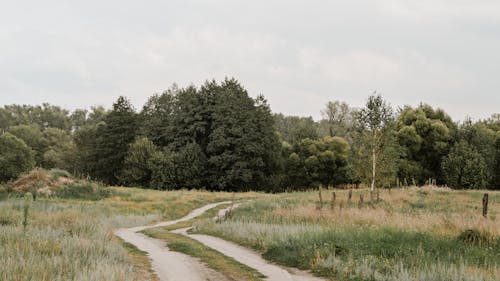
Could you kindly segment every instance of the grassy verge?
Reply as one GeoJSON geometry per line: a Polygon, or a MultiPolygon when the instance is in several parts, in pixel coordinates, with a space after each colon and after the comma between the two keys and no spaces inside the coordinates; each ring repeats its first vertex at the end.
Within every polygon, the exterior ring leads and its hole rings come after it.
{"type": "MultiPolygon", "coordinates": [[[[259,200],[244,205],[234,211],[230,219],[219,223],[207,220],[196,222],[195,232],[217,236],[261,251],[264,258],[283,265],[313,270],[315,274],[336,280],[486,280],[497,281],[500,275],[500,225],[497,219],[497,209],[491,209],[491,218],[483,219],[480,213],[480,192],[470,192],[428,189],[412,189],[408,190],[393,190],[391,194],[385,193],[374,208],[366,207],[358,208],[356,202],[348,203],[344,201],[342,210],[338,201],[347,197],[345,191],[337,191],[337,201],[333,211],[327,202],[322,210],[316,210],[317,193],[311,192],[279,195],[259,200]]],[[[498,192],[490,192],[490,198],[500,198],[498,192]]],[[[492,206],[499,206],[499,201],[490,201],[492,206]]],[[[367,191],[354,191],[356,195],[367,191]]]]}
{"type": "Polygon", "coordinates": [[[151,266],[151,264],[146,252],[140,250],[133,245],[127,242],[122,241],[124,247],[127,251],[134,265],[136,265],[141,276],[143,276],[144,280],[155,281],[159,281],[158,277],[155,273],[151,266]]]}

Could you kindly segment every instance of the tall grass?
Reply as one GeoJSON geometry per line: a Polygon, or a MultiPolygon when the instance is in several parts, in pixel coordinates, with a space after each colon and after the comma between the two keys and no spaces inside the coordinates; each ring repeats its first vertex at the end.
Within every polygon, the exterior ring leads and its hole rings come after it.
{"type": "MultiPolygon", "coordinates": [[[[483,219],[479,209],[481,202],[479,192],[455,192],[448,190],[426,188],[425,189],[395,190],[381,194],[382,200],[372,208],[367,206],[360,209],[356,207],[357,202],[343,202],[344,208],[340,211],[338,199],[344,200],[345,193],[337,191],[337,205],[332,211],[326,203],[322,211],[316,210],[317,192],[282,194],[244,205],[234,211],[231,219],[218,223],[208,220],[198,223],[195,231],[215,235],[260,250],[265,258],[278,263],[303,269],[312,269],[316,274],[338,280],[500,280],[500,225],[496,216],[498,201],[493,201],[492,217],[483,219]]],[[[499,198],[500,193],[491,193],[492,198],[499,198]]],[[[356,195],[367,191],[356,191],[356,195]]]]}
{"type": "MultiPolygon", "coordinates": [[[[28,280],[32,281],[73,280],[97,281],[106,280],[149,280],[149,273],[144,271],[144,266],[136,264],[137,257],[133,257],[124,247],[122,242],[113,235],[113,228],[143,225],[163,219],[173,219],[185,215],[193,209],[212,202],[231,199],[232,193],[215,193],[196,191],[177,191],[167,192],[128,188],[92,186],[88,188],[72,184],[69,188],[75,189],[62,198],[41,195],[37,201],[25,200],[16,195],[5,201],[0,201],[0,280],[28,280]],[[93,197],[93,194],[100,194],[101,190],[107,190],[107,196],[93,197]],[[28,201],[31,203],[25,219],[24,208],[28,201]],[[26,226],[24,231],[23,220],[26,226]]],[[[254,198],[261,195],[254,193],[239,194],[237,198],[254,198]]]]}
{"type": "Polygon", "coordinates": [[[133,265],[128,261],[126,253],[119,243],[114,237],[110,229],[102,226],[98,220],[70,206],[54,211],[36,203],[32,204],[32,210],[29,214],[30,218],[25,230],[23,230],[22,216],[23,202],[9,202],[0,207],[0,216],[3,223],[0,227],[0,264],[2,269],[0,273],[0,280],[140,280],[140,277],[135,275],[133,265]]]}

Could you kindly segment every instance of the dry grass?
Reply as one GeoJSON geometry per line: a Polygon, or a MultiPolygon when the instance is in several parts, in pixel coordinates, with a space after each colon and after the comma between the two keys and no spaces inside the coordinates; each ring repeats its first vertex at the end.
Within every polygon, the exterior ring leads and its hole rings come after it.
{"type": "MultiPolygon", "coordinates": [[[[391,192],[384,190],[381,195],[381,201],[371,208],[365,199],[364,207],[358,209],[357,202],[360,194],[365,194],[364,198],[369,198],[368,191],[355,191],[352,203],[348,207],[347,200],[347,192],[336,191],[337,197],[335,207],[331,209],[330,202],[326,202],[322,210],[318,211],[315,203],[317,194],[307,193],[297,205],[292,208],[288,206],[280,206],[265,216],[282,219],[286,221],[327,225],[332,225],[382,227],[389,227],[417,231],[427,231],[442,235],[454,235],[468,229],[476,229],[500,237],[500,223],[497,218],[500,205],[499,200],[491,200],[489,204],[489,218],[485,219],[482,215],[482,205],[480,197],[484,192],[480,191],[463,192],[429,186],[429,187],[391,190],[391,192]]],[[[491,198],[500,198],[500,192],[490,192],[491,198]]]]}
{"type": "Polygon", "coordinates": [[[323,190],[323,208],[318,209],[318,191],[280,194],[243,205],[234,211],[232,218],[219,224],[209,221],[198,222],[196,231],[221,237],[262,251],[264,257],[274,262],[290,266],[314,270],[317,274],[337,280],[451,280],[485,280],[498,281],[500,277],[500,192],[489,191],[490,200],[488,218],[482,218],[482,197],[485,191],[457,191],[429,186],[421,188],[416,187],[381,191],[380,202],[376,202],[372,208],[369,203],[369,190],[354,190],[351,202],[347,203],[348,190],[336,190],[336,199],[333,210],[330,202],[333,190],[323,190]],[[364,195],[365,202],[359,209],[358,202],[360,193],[364,195]]]}
{"type": "MultiPolygon", "coordinates": [[[[113,187],[107,188],[96,186],[97,189],[106,190],[109,196],[99,200],[85,200],[74,198],[61,199],[42,195],[35,203],[14,197],[0,203],[0,280],[72,280],[99,281],[104,280],[117,281],[154,280],[150,273],[143,253],[127,247],[113,235],[113,228],[147,224],[157,220],[178,218],[185,215],[193,209],[212,202],[228,200],[234,197],[232,193],[215,193],[203,191],[159,191],[131,188],[113,187]],[[25,206],[28,206],[26,230],[23,226],[25,206]]],[[[257,193],[246,193],[236,195],[235,200],[264,196],[257,193]]],[[[42,173],[37,175],[36,179],[44,179],[42,173]]]]}

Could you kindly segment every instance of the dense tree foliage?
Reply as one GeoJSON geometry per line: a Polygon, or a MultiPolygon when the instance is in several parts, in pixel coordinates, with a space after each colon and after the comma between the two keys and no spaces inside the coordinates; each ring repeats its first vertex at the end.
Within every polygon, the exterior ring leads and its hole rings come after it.
{"type": "Polygon", "coordinates": [[[282,114],[274,114],[274,120],[275,124],[282,139],[288,143],[294,145],[298,143],[302,140],[307,138],[312,139],[319,139],[318,124],[314,121],[312,117],[286,116],[282,114]]]}
{"type": "Polygon", "coordinates": [[[405,106],[395,113],[388,103],[378,94],[371,95],[363,108],[353,108],[341,101],[328,101],[321,111],[322,119],[316,121],[310,117],[289,116],[271,113],[270,107],[262,96],[252,98],[236,79],[226,79],[222,82],[208,81],[199,87],[191,86],[180,88],[174,84],[170,89],[150,97],[138,113],[125,97],[119,97],[109,111],[101,106],[71,111],[46,103],[39,106],[23,105],[6,105],[0,108],[0,129],[2,133],[0,161],[2,168],[0,181],[5,181],[34,166],[65,169],[81,177],[87,177],[109,183],[160,189],[199,188],[234,191],[251,190],[277,191],[352,183],[361,183],[374,188],[395,185],[397,181],[422,184],[431,179],[454,188],[500,188],[500,113],[475,122],[469,119],[457,124],[442,110],[423,104],[416,107],[405,106]]]}
{"type": "Polygon", "coordinates": [[[23,140],[27,146],[31,148],[34,152],[36,164],[38,166],[42,165],[43,159],[44,154],[46,150],[46,144],[44,139],[43,134],[38,124],[33,124],[27,125],[23,124],[9,127],[7,131],[21,140],[23,140]]]}
{"type": "Polygon", "coordinates": [[[149,187],[153,173],[150,162],[158,152],[158,148],[146,137],[139,137],[130,146],[126,156],[124,160],[123,169],[120,175],[120,182],[126,185],[133,186],[138,186],[149,187]]]}
{"type": "Polygon", "coordinates": [[[480,153],[466,141],[461,141],[454,146],[449,154],[445,158],[442,164],[444,175],[447,183],[451,186],[455,188],[481,189],[486,187],[487,171],[486,162],[480,153]]]}
{"type": "Polygon", "coordinates": [[[416,108],[406,107],[402,110],[396,122],[396,126],[398,142],[403,148],[404,157],[400,161],[399,173],[399,178],[415,179],[418,183],[422,184],[430,178],[435,179],[440,183],[444,182],[441,166],[442,160],[448,153],[455,141],[455,137],[457,126],[445,112],[440,109],[435,110],[429,105],[422,104],[416,108]]]}
{"type": "Polygon", "coordinates": [[[55,106],[45,103],[40,106],[20,105],[7,105],[0,109],[0,128],[5,129],[12,126],[21,125],[29,125],[36,124],[43,129],[51,127],[66,130],[71,130],[71,123],[69,115],[69,111],[58,106],[55,106]]]}
{"type": "Polygon", "coordinates": [[[320,185],[331,186],[347,182],[347,163],[349,152],[349,144],[343,139],[339,137],[326,137],[318,140],[304,139],[292,147],[288,145],[284,145],[285,155],[288,155],[286,162],[286,179],[287,187],[291,187],[306,188],[320,185]]]}
{"type": "Polygon", "coordinates": [[[47,128],[43,133],[43,138],[46,149],[43,155],[42,166],[46,168],[58,168],[67,170],[73,172],[77,169],[75,161],[76,155],[76,148],[72,137],[69,132],[60,129],[54,128],[47,128]]]}
{"type": "Polygon", "coordinates": [[[0,136],[0,181],[7,181],[17,177],[22,173],[27,171],[33,168],[35,164],[34,153],[31,148],[26,145],[24,141],[9,133],[2,133],[0,136]]]}
{"type": "Polygon", "coordinates": [[[120,174],[122,171],[124,161],[130,145],[136,137],[138,129],[138,121],[137,114],[134,109],[129,100],[124,97],[119,97],[117,101],[113,104],[112,110],[103,118],[103,122],[97,128],[95,134],[95,142],[92,141],[94,146],[91,147],[90,160],[94,162],[90,167],[89,173],[92,177],[103,181],[109,184],[118,184],[120,174]]]}

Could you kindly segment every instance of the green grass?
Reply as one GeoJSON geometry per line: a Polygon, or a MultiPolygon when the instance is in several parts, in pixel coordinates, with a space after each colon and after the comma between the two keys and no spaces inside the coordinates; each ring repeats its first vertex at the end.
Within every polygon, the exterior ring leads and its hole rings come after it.
{"type": "Polygon", "coordinates": [[[170,250],[181,252],[198,258],[209,267],[219,272],[232,280],[262,280],[265,276],[254,269],[240,263],[232,258],[226,256],[217,251],[205,246],[199,242],[179,234],[171,233],[169,229],[162,227],[145,230],[144,233],[154,238],[161,239],[168,243],[166,244],[170,250]]]}
{"type": "MultiPolygon", "coordinates": [[[[327,203],[322,211],[316,210],[317,192],[282,194],[257,200],[236,209],[230,219],[220,223],[207,220],[196,222],[195,232],[213,235],[259,250],[266,259],[283,265],[312,270],[315,274],[336,280],[496,280],[500,279],[500,225],[496,218],[500,201],[490,201],[491,218],[481,218],[479,195],[482,191],[459,192],[429,189],[411,189],[403,191],[393,190],[391,194],[383,193],[381,202],[373,208],[367,207],[358,210],[354,201],[351,206],[340,210],[338,201],[334,210],[330,210],[327,203]]],[[[337,200],[345,200],[346,192],[337,190],[337,200]]],[[[490,192],[490,198],[497,198],[500,193],[490,192]]],[[[356,196],[364,191],[355,191],[356,196]]]]}

